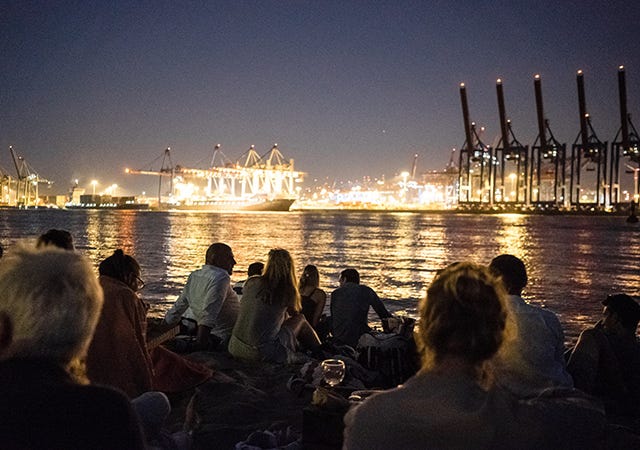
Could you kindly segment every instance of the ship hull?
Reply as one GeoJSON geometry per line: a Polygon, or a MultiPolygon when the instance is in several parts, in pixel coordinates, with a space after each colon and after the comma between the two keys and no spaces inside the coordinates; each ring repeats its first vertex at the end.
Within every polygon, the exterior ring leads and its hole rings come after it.
{"type": "Polygon", "coordinates": [[[234,211],[267,211],[284,212],[289,211],[291,206],[295,200],[291,198],[280,198],[276,199],[267,199],[255,201],[254,200],[244,201],[217,201],[219,200],[210,201],[194,202],[189,204],[167,205],[165,209],[176,210],[205,211],[215,212],[234,211]]]}
{"type": "Polygon", "coordinates": [[[149,204],[124,204],[120,205],[116,204],[115,205],[111,204],[107,205],[103,204],[101,205],[66,205],[64,209],[81,209],[88,210],[86,209],[95,210],[146,210],[150,209],[149,204]]]}

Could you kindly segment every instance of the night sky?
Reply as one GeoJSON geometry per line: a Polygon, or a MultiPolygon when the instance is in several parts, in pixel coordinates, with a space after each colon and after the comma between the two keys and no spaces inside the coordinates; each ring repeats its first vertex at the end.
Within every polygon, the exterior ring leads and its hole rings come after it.
{"type": "Polygon", "coordinates": [[[557,139],[572,144],[579,131],[576,70],[584,70],[587,108],[600,140],[612,141],[619,127],[617,68],[622,64],[626,69],[628,104],[637,128],[640,124],[640,1],[426,1],[238,1],[0,1],[0,167],[14,176],[9,144],[42,176],[56,182],[52,191],[64,193],[76,177],[84,188],[95,178],[103,186],[114,182],[132,194],[158,185],[153,177],[124,175],[124,167],[147,168],[170,146],[174,163],[206,168],[216,143],[234,161],[253,144],[261,155],[276,142],[285,156],[296,160],[296,169],[308,172],[307,183],[355,180],[364,176],[389,178],[411,167],[414,153],[419,155],[418,172],[445,167],[453,147],[459,148],[464,140],[458,83],[466,83],[472,120],[485,127],[484,142],[496,145],[499,127],[495,80],[503,79],[507,113],[519,141],[532,145],[537,133],[533,75],[541,74],[546,116],[557,139]]]}

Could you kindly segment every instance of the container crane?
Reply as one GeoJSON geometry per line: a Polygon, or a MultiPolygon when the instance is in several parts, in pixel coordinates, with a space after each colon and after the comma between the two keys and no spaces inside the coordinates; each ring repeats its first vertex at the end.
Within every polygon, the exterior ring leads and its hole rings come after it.
{"type": "MultiPolygon", "coordinates": [[[[220,144],[216,144],[210,168],[192,168],[179,165],[174,166],[171,160],[170,149],[165,150],[161,170],[147,170],[125,169],[126,173],[159,176],[161,186],[163,178],[170,177],[170,182],[174,182],[170,189],[169,203],[191,205],[219,205],[225,203],[229,208],[247,203],[272,202],[283,199],[288,200],[287,209],[296,197],[296,184],[305,173],[295,171],[293,159],[286,160],[275,143],[266,155],[260,156],[253,145],[234,163],[227,160],[220,150],[220,144]],[[191,192],[192,188],[189,183],[184,183],[187,179],[207,181],[202,195],[191,192]],[[245,157],[244,165],[239,161],[245,157]]],[[[159,188],[159,204],[163,204],[161,196],[163,189],[159,188]]]]}
{"type": "Polygon", "coordinates": [[[39,185],[44,183],[51,186],[52,182],[44,178],[41,178],[37,172],[31,167],[24,157],[17,155],[11,145],[9,148],[15,167],[17,174],[16,201],[18,207],[38,206],[39,202],[39,185]]]}
{"type": "Polygon", "coordinates": [[[163,177],[169,177],[169,193],[173,194],[173,182],[175,175],[176,168],[173,165],[171,155],[170,147],[167,147],[163,153],[161,167],[159,171],[149,170],[139,170],[127,168],[125,169],[125,173],[130,174],[155,175],[159,177],[158,188],[158,204],[161,204],[162,191],[163,177]]]}
{"type": "Polygon", "coordinates": [[[11,194],[13,182],[13,177],[10,176],[9,172],[0,165],[0,205],[8,206],[10,203],[11,194]]]}

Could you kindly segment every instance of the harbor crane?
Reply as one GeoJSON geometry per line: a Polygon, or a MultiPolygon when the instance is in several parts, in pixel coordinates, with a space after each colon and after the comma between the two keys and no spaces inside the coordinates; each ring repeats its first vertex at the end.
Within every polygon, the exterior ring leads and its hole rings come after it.
{"type": "Polygon", "coordinates": [[[271,198],[278,197],[294,197],[296,192],[294,183],[303,176],[303,172],[295,171],[293,160],[286,161],[276,143],[263,157],[258,154],[253,145],[240,158],[247,157],[243,165],[239,162],[231,164],[220,150],[220,144],[216,144],[212,159],[210,168],[191,168],[173,164],[171,160],[170,149],[165,150],[160,170],[146,170],[126,169],[126,173],[133,174],[154,175],[159,176],[160,182],[158,197],[161,204],[162,178],[170,177],[170,197],[176,197],[178,188],[184,187],[186,179],[205,180],[204,201],[209,201],[221,199],[231,202],[259,195],[271,198]],[[216,164],[216,159],[223,161],[216,164]]]}
{"type": "Polygon", "coordinates": [[[8,206],[10,204],[13,181],[13,179],[7,170],[0,166],[0,205],[4,206],[8,206]]]}
{"type": "Polygon", "coordinates": [[[45,184],[50,185],[53,183],[45,178],[41,178],[31,165],[26,161],[24,157],[17,155],[12,146],[10,146],[9,150],[13,160],[17,174],[16,199],[17,206],[26,208],[31,206],[38,206],[39,202],[39,184],[45,184]]]}

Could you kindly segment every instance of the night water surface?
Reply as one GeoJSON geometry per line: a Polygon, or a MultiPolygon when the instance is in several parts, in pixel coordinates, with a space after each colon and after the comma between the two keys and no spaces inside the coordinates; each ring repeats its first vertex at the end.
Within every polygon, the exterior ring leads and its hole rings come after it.
{"type": "Polygon", "coordinates": [[[391,311],[415,317],[417,305],[437,270],[452,262],[467,260],[487,264],[498,254],[509,253],[522,257],[528,269],[529,282],[523,297],[531,302],[556,312],[564,326],[568,343],[574,342],[581,329],[599,319],[602,308],[600,302],[611,292],[639,293],[640,227],[626,223],[624,217],[592,216],[483,215],[361,212],[207,213],[140,211],[44,210],[0,210],[0,242],[8,253],[19,240],[33,239],[50,228],[68,229],[73,235],[77,248],[91,259],[95,266],[119,247],[139,260],[146,286],[142,292],[143,298],[152,304],[151,315],[159,316],[175,300],[191,271],[203,265],[206,248],[214,241],[227,242],[233,249],[237,262],[232,279],[236,281],[244,279],[247,267],[252,261],[265,261],[270,248],[281,247],[290,251],[295,261],[298,275],[305,264],[315,264],[319,268],[322,288],[329,293],[336,288],[339,271],[347,267],[355,267],[361,272],[361,282],[375,289],[391,311]]]}

